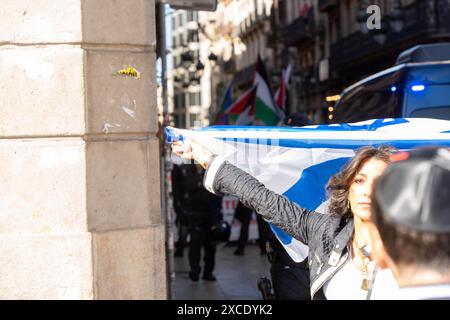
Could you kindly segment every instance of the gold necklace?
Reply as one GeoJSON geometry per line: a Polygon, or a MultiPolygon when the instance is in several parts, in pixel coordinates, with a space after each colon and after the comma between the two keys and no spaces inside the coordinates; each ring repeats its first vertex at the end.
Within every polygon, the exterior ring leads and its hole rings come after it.
{"type": "Polygon", "coordinates": [[[364,267],[363,274],[363,279],[361,285],[361,289],[368,291],[369,288],[370,278],[369,274],[368,269],[369,262],[366,263],[365,259],[368,259],[362,254],[361,250],[362,248],[359,249],[359,254],[361,259],[363,263],[363,269],[364,267]]]}
{"type": "MultiPolygon", "coordinates": [[[[361,289],[367,291],[368,291],[369,287],[370,279],[368,272],[368,266],[370,261],[366,262],[368,258],[363,254],[362,250],[364,249],[365,245],[356,249],[357,253],[356,253],[361,261],[363,267],[362,271],[363,279],[361,285],[361,289]]],[[[355,245],[352,246],[352,247],[354,255],[355,255],[355,245]]]]}

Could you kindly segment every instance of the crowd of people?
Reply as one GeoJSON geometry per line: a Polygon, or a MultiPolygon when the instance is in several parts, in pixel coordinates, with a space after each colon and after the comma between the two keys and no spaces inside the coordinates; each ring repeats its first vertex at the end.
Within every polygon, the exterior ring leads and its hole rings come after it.
{"type": "MultiPolygon", "coordinates": [[[[450,207],[446,202],[450,197],[450,151],[441,147],[428,147],[401,153],[389,146],[361,148],[339,173],[331,177],[326,187],[329,198],[329,213],[323,214],[308,210],[267,188],[252,176],[192,141],[189,150],[184,150],[180,142],[173,143],[172,149],[178,156],[195,160],[205,170],[204,188],[200,180],[195,186],[197,195],[205,196],[207,189],[212,198],[228,193],[239,198],[243,210],[253,210],[266,221],[276,226],[309,247],[309,257],[299,264],[292,260],[273,234],[267,236],[267,252],[271,261],[271,273],[276,299],[450,299],[450,207]]],[[[192,234],[190,255],[191,279],[197,281],[199,272],[197,249],[192,249],[192,234]]],[[[202,218],[209,223],[213,216],[218,217],[218,211],[211,206],[197,210],[205,213],[202,218]]],[[[207,244],[205,248],[205,270],[204,277],[213,279],[211,264],[207,262],[207,244]]],[[[190,228],[191,232],[196,230],[200,223],[193,223],[190,228]]],[[[193,243],[204,244],[205,237],[193,243]]],[[[242,254],[244,249],[238,246],[237,253],[242,254]]]]}

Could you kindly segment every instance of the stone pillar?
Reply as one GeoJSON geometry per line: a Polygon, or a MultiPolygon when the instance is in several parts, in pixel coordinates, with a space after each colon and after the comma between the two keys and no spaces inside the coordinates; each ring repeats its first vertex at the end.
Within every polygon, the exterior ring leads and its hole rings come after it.
{"type": "Polygon", "coordinates": [[[155,5],[153,0],[3,0],[0,9],[0,252],[0,299],[166,299],[166,283],[164,236],[164,221],[161,214],[157,129],[155,51],[155,5]]]}

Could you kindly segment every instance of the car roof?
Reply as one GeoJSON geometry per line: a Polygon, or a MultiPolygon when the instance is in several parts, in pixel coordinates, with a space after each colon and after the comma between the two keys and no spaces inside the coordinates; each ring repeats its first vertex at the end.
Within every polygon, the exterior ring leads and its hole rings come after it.
{"type": "Polygon", "coordinates": [[[342,91],[341,96],[343,96],[357,87],[378,78],[388,74],[396,72],[409,67],[417,67],[435,65],[449,65],[450,67],[450,60],[448,61],[436,61],[416,63],[406,63],[402,64],[386,69],[361,80],[354,84],[346,88],[342,91]]]}
{"type": "Polygon", "coordinates": [[[446,61],[450,59],[450,42],[445,42],[443,43],[437,43],[425,44],[417,45],[411,48],[400,53],[397,59],[396,64],[397,65],[405,63],[410,63],[414,62],[418,63],[422,62],[439,61],[446,61]]]}

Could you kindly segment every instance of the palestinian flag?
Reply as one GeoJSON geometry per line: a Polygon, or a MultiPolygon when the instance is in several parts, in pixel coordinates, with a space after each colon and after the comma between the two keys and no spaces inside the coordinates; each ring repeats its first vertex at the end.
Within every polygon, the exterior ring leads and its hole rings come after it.
{"type": "Polygon", "coordinates": [[[238,125],[249,125],[253,123],[255,116],[255,99],[257,91],[257,86],[253,86],[252,88],[248,90],[235,102],[227,109],[225,111],[226,114],[229,115],[229,122],[238,125]]]}
{"type": "Polygon", "coordinates": [[[255,71],[253,85],[257,87],[256,97],[255,112],[255,120],[254,124],[259,125],[273,126],[278,124],[282,120],[283,116],[283,112],[277,107],[273,98],[274,96],[270,87],[265,67],[259,55],[255,68],[255,71]]]}

